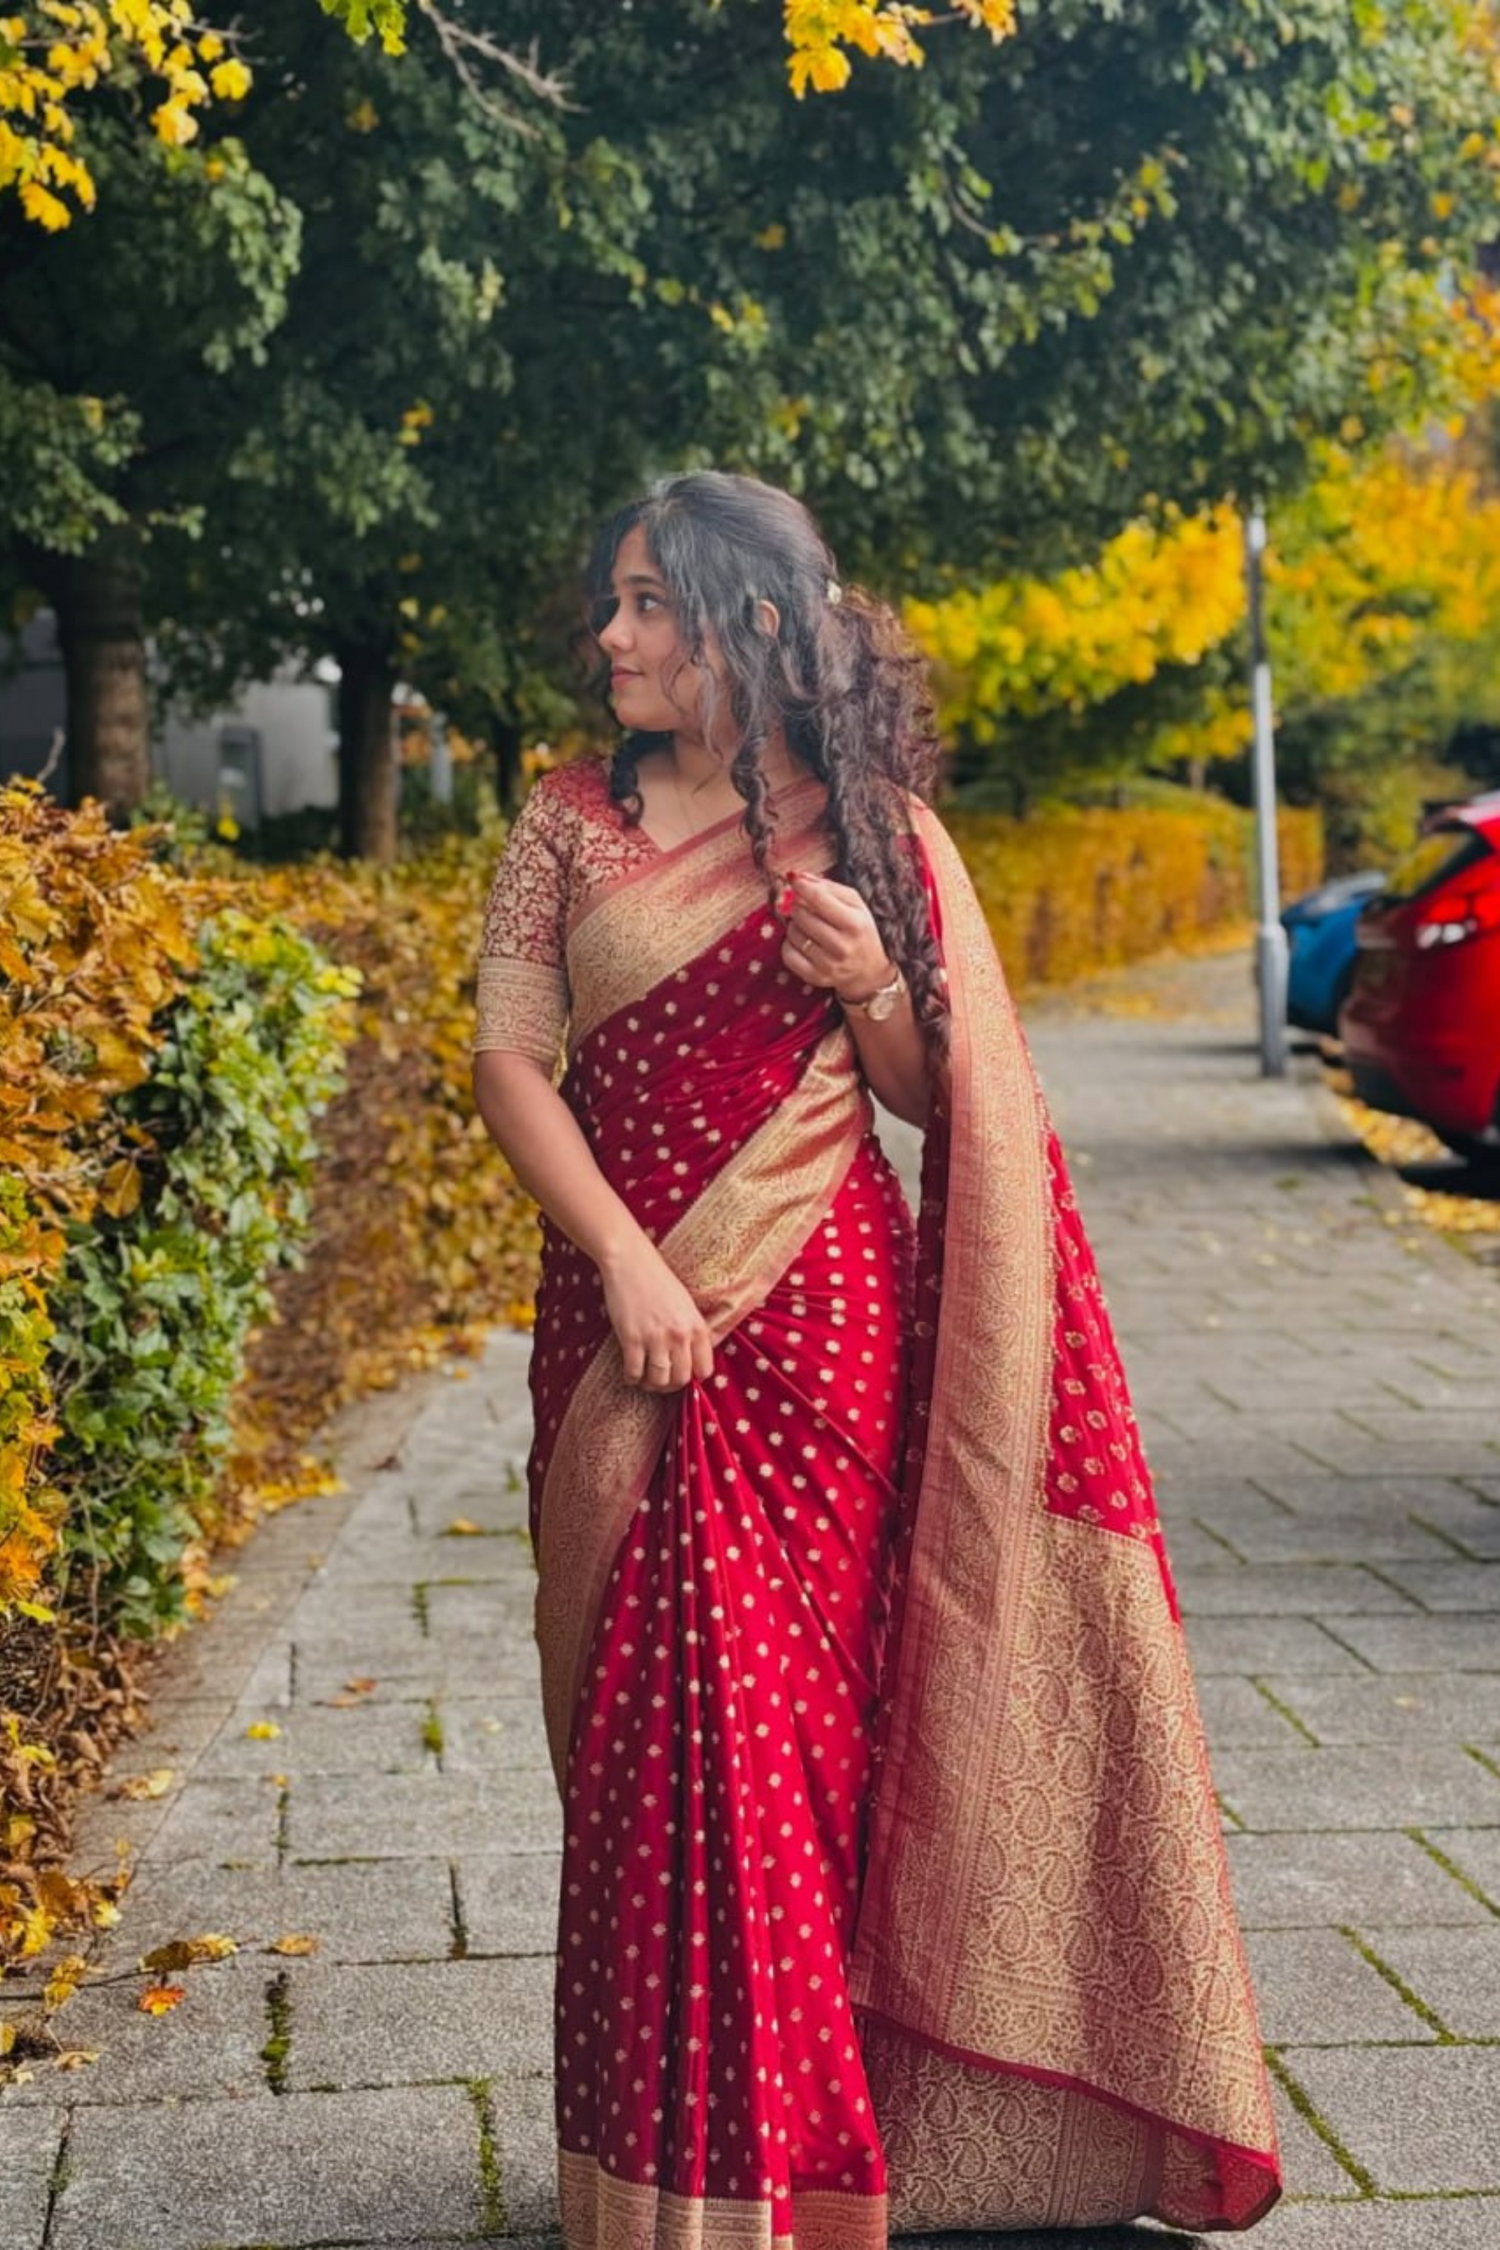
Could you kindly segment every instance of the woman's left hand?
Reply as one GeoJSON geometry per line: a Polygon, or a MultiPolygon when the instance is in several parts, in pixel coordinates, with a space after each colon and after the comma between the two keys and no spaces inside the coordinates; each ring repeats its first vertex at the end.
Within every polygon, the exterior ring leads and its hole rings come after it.
{"type": "Polygon", "coordinates": [[[782,951],[783,965],[808,985],[831,990],[843,998],[862,999],[890,982],[895,972],[868,906],[857,891],[827,877],[800,872],[786,876],[778,903],[787,925],[782,951]]]}

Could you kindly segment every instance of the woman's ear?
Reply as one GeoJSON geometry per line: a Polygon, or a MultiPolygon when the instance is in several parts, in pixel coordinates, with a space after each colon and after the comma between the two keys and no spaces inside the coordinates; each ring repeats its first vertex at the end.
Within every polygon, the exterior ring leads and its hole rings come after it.
{"type": "Polygon", "coordinates": [[[761,598],[756,601],[755,607],[756,623],[759,628],[773,638],[778,637],[780,625],[780,614],[775,604],[766,598],[761,598]]]}

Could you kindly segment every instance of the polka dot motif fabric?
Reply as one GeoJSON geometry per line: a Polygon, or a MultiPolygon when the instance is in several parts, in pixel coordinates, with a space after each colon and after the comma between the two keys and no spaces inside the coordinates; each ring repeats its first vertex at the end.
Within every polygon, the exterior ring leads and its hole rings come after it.
{"type": "Polygon", "coordinates": [[[903,1427],[912,1235],[903,1195],[875,1141],[868,1139],[822,1224],[762,1307],[721,1345],[712,1377],[684,1392],[659,1472],[631,1527],[606,1594],[569,1767],[557,1994],[558,2128],[563,2151],[593,2158],[602,2173],[687,2197],[771,2205],[771,2235],[791,2237],[793,2199],[814,2190],[881,2198],[886,2174],[847,1994],[846,1963],[860,1887],[876,1684],[886,1619],[903,1427]]]}

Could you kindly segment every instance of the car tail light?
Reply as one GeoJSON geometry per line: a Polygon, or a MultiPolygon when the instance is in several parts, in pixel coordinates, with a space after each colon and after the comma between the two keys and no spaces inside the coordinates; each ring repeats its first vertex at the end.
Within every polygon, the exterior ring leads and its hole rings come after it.
{"type": "Polygon", "coordinates": [[[1419,922],[1414,934],[1417,947],[1428,950],[1460,944],[1475,938],[1500,932],[1500,894],[1472,893],[1434,905],[1429,917],[1419,922]]]}

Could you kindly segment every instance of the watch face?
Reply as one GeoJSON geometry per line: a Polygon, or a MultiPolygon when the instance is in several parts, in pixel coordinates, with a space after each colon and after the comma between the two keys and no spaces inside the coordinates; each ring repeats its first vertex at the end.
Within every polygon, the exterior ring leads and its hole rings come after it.
{"type": "Polygon", "coordinates": [[[894,1011],[899,993],[891,991],[884,991],[874,995],[868,1004],[867,1012],[871,1020],[878,1022],[886,1020],[894,1011]]]}

